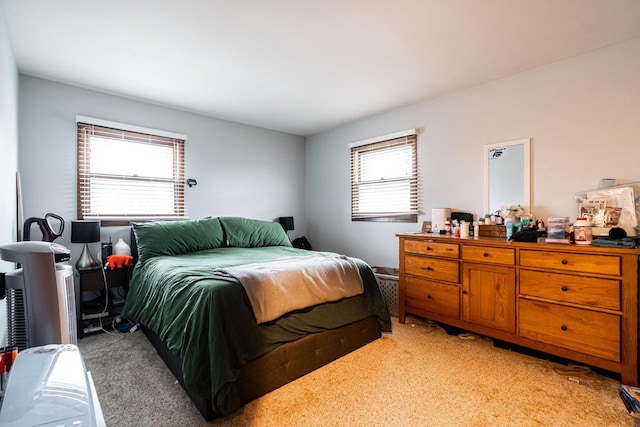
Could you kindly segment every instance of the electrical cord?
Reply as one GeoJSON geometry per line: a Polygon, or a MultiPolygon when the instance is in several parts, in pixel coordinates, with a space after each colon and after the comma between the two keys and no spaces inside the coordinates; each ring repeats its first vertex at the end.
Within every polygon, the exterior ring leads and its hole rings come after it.
{"type": "MultiPolygon", "coordinates": [[[[101,268],[104,287],[104,306],[98,317],[99,330],[108,334],[113,334],[113,331],[124,332],[134,332],[138,329],[139,325],[138,323],[129,319],[124,319],[120,316],[113,317],[111,324],[111,331],[107,330],[102,319],[108,316],[109,300],[109,288],[106,275],[106,266],[101,268]],[[118,324],[126,324],[124,328],[119,328],[118,324]]],[[[124,298],[118,286],[116,289],[118,296],[124,298]]]]}
{"type": "MultiPolygon", "coordinates": [[[[102,314],[107,312],[109,301],[109,291],[105,270],[106,266],[105,266],[101,268],[101,269],[105,291],[105,300],[104,307],[101,313],[102,314]]],[[[103,316],[101,316],[97,319],[99,319],[99,324],[102,331],[108,334],[112,334],[104,328],[102,320],[103,316]]]]}
{"type": "MultiPolygon", "coordinates": [[[[112,331],[117,331],[121,333],[127,332],[131,333],[137,331],[139,324],[129,319],[124,319],[120,316],[116,316],[112,319],[111,326],[112,331]],[[126,322],[132,326],[127,330],[120,330],[117,326],[118,320],[120,324],[126,322]]],[[[105,270],[106,267],[104,267],[100,270],[102,270],[103,281],[105,286],[105,306],[102,312],[103,313],[107,312],[109,297],[109,290],[105,270]]],[[[99,316],[99,321],[100,327],[102,331],[108,334],[113,334],[109,331],[104,327],[102,320],[103,316],[99,316]]],[[[119,296],[121,295],[118,287],[117,291],[119,296]]]]}

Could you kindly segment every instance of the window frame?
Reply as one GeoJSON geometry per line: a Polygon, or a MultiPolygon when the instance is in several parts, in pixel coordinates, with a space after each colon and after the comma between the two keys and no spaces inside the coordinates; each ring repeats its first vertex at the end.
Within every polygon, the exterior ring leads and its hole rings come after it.
{"type": "Polygon", "coordinates": [[[77,132],[77,194],[76,198],[78,219],[99,219],[104,226],[125,226],[138,221],[185,219],[184,189],[185,185],[184,174],[184,152],[187,136],[180,134],[81,116],[76,116],[77,132]],[[171,178],[124,176],[119,174],[97,173],[90,170],[90,158],[88,154],[90,152],[91,136],[97,132],[101,133],[101,138],[134,143],[143,143],[172,149],[172,165],[171,178]],[[90,178],[97,177],[109,180],[121,180],[144,183],[161,182],[173,184],[173,212],[133,214],[114,212],[110,214],[90,212],[91,194],[90,178]]]}
{"type": "MultiPolygon", "coordinates": [[[[365,140],[349,144],[351,155],[351,220],[359,222],[363,221],[370,222],[396,222],[417,223],[419,211],[419,187],[417,156],[417,129],[411,129],[365,140]],[[361,204],[361,190],[365,185],[374,186],[376,181],[363,182],[356,177],[362,169],[362,154],[367,153],[390,151],[403,146],[410,146],[412,151],[411,156],[411,174],[406,178],[393,178],[397,182],[407,181],[409,183],[408,210],[404,211],[385,213],[368,211],[360,212],[356,211],[361,204]]],[[[385,185],[383,178],[378,183],[381,187],[385,185]]]]}

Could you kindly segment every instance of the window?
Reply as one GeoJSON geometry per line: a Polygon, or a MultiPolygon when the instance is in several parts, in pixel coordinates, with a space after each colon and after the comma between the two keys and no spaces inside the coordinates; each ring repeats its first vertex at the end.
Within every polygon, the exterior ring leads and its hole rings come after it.
{"type": "Polygon", "coordinates": [[[357,143],[351,144],[351,184],[352,206],[352,221],[370,221],[417,222],[418,206],[417,147],[416,129],[357,143]]]}
{"type": "Polygon", "coordinates": [[[77,129],[78,145],[78,219],[96,218],[105,221],[123,222],[153,218],[162,218],[166,219],[184,217],[184,150],[185,136],[98,120],[78,117],[77,129]]]}

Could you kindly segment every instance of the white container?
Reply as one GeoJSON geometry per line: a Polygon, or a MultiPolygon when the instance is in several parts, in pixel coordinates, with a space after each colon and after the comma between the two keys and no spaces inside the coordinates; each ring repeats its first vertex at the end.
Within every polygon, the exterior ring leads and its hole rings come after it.
{"type": "Polygon", "coordinates": [[[462,238],[469,237],[469,229],[470,223],[465,221],[462,221],[460,224],[460,237],[462,238]]]}
{"type": "Polygon", "coordinates": [[[590,245],[592,241],[592,231],[590,222],[585,218],[577,218],[574,224],[574,239],[576,244],[586,245],[590,245]]]}
{"type": "Polygon", "coordinates": [[[432,211],[432,220],[433,228],[439,230],[445,230],[445,222],[451,218],[451,208],[433,208],[432,211]]]}

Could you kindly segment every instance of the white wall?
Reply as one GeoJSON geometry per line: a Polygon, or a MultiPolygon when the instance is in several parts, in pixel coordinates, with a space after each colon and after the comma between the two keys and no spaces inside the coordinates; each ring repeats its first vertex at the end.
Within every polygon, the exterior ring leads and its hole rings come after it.
{"type": "Polygon", "coordinates": [[[576,216],[575,192],[596,188],[601,177],[612,177],[628,181],[640,181],[640,38],[479,86],[349,124],[307,139],[307,224],[308,236],[314,248],[337,251],[361,258],[373,265],[398,266],[397,232],[419,231],[422,221],[431,219],[431,207],[448,207],[483,215],[482,149],[484,144],[531,138],[532,166],[532,213],[542,219],[552,216],[576,216]],[[418,139],[424,214],[418,224],[350,222],[350,170],[349,143],[414,127],[422,129],[418,139]]]}
{"type": "MultiPolygon", "coordinates": [[[[0,245],[13,242],[16,238],[17,223],[16,206],[16,175],[18,160],[18,73],[2,7],[0,6],[0,153],[0,245]]],[[[0,304],[0,345],[5,345],[6,337],[6,307],[3,300],[0,304]]],[[[0,271],[5,272],[13,269],[15,265],[4,261],[0,261],[0,271]]]]}
{"type": "MultiPolygon", "coordinates": [[[[279,216],[294,216],[295,228],[290,237],[304,234],[305,202],[305,143],[301,137],[207,117],[27,76],[20,76],[20,91],[19,127],[20,131],[19,163],[22,179],[25,218],[42,217],[50,211],[63,217],[67,223],[63,236],[55,241],[72,249],[72,259],[77,259],[81,250],[81,245],[70,244],[70,221],[76,218],[76,114],[156,129],[171,131],[188,135],[185,151],[185,177],[198,180],[198,186],[185,188],[187,214],[192,218],[211,216],[241,216],[272,221],[279,216]]],[[[119,236],[129,240],[128,230],[122,228],[102,227],[103,242],[111,236],[115,242],[119,236]]],[[[99,244],[94,244],[91,251],[96,254],[99,244]]],[[[35,225],[32,234],[38,235],[35,225]]]]}

